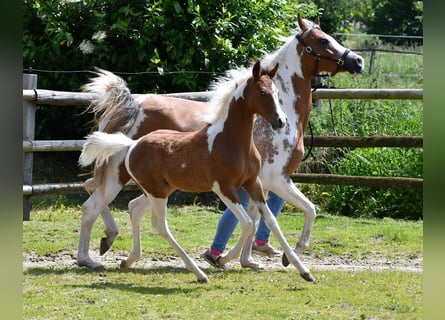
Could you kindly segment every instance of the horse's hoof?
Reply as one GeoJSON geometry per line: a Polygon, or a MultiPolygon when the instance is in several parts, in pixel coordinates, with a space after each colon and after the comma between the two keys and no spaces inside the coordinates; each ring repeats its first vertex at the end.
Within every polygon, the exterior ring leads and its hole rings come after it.
{"type": "Polygon", "coordinates": [[[249,262],[245,264],[241,264],[242,267],[245,268],[249,268],[254,271],[260,271],[265,269],[265,266],[263,264],[255,262],[249,262]]]}
{"type": "Polygon", "coordinates": [[[287,267],[290,263],[285,253],[283,253],[282,258],[282,265],[285,267],[287,267]]]}
{"type": "Polygon", "coordinates": [[[98,265],[94,267],[93,266],[93,270],[97,272],[103,272],[105,271],[105,267],[102,265],[98,265]]]}
{"type": "Polygon", "coordinates": [[[126,263],[127,261],[126,260],[122,260],[120,264],[120,269],[127,269],[128,267],[126,263]]]}
{"type": "Polygon", "coordinates": [[[309,272],[305,273],[299,275],[304,279],[309,282],[313,282],[315,281],[315,277],[314,279],[313,275],[309,272]]]}
{"type": "Polygon", "coordinates": [[[100,246],[100,254],[101,256],[105,254],[110,248],[111,246],[109,245],[106,237],[102,238],[101,237],[100,246]]]}

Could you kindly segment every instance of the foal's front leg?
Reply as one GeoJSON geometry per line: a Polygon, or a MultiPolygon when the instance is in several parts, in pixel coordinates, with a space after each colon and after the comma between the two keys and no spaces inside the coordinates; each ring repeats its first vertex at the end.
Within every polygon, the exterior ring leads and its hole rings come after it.
{"type": "Polygon", "coordinates": [[[289,245],[284,236],[279,226],[275,216],[272,213],[265,202],[256,201],[255,204],[258,208],[260,213],[263,218],[265,223],[275,236],[280,244],[290,263],[292,263],[299,271],[301,276],[307,281],[313,282],[315,280],[310,271],[306,266],[302,263],[297,255],[289,245]]]}
{"type": "Polygon", "coordinates": [[[254,226],[254,232],[248,237],[243,246],[240,258],[240,262],[241,266],[245,268],[249,268],[253,270],[259,270],[264,269],[264,265],[255,261],[252,257],[252,243],[254,239],[254,234],[258,227],[260,218],[257,207],[253,203],[253,201],[249,201],[249,205],[247,210],[248,216],[252,219],[254,226]]]}
{"type": "MultiPolygon", "coordinates": [[[[217,262],[222,265],[223,265],[232,260],[239,257],[244,244],[250,236],[251,239],[255,230],[253,222],[241,204],[242,203],[235,203],[226,196],[221,190],[218,184],[215,184],[213,190],[219,197],[223,202],[232,212],[238,220],[242,228],[242,232],[235,246],[230,249],[226,254],[221,255],[217,262]]],[[[231,196],[236,197],[235,193],[231,196]]]]}

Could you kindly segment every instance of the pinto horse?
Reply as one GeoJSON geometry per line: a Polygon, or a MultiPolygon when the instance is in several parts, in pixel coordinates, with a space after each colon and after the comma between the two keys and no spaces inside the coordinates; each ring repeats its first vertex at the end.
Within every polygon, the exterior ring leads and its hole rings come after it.
{"type": "MultiPolygon", "coordinates": [[[[263,67],[270,67],[279,62],[280,67],[273,81],[278,89],[279,102],[288,119],[285,128],[277,131],[273,130],[259,116],[254,122],[254,142],[262,157],[262,165],[260,175],[264,189],[272,191],[303,211],[305,219],[302,233],[294,250],[298,254],[307,249],[314,220],[316,215],[315,206],[295,185],[291,179],[291,174],[296,171],[304,153],[303,135],[309,119],[312,99],[311,86],[311,79],[314,74],[321,72],[337,73],[346,71],[354,76],[364,70],[364,61],[362,57],[340,45],[336,40],[321,30],[318,17],[314,22],[298,17],[300,31],[287,39],[283,45],[275,52],[265,56],[262,61],[263,67]]],[[[91,108],[98,120],[98,130],[106,132],[122,131],[128,136],[136,139],[151,131],[159,129],[172,129],[182,131],[191,131],[200,129],[209,123],[209,115],[212,111],[208,103],[150,94],[132,96],[123,79],[107,71],[99,70],[96,77],[83,87],[85,91],[97,94],[98,98],[92,103],[91,108]]],[[[119,192],[130,180],[130,176],[126,169],[121,156],[111,156],[107,163],[95,167],[94,176],[85,182],[85,187],[91,195],[82,208],[82,218],[77,259],[78,265],[102,270],[103,265],[89,257],[89,246],[92,227],[100,213],[104,221],[106,237],[101,239],[100,254],[104,254],[111,246],[118,233],[118,228],[108,207],[113,198],[107,195],[119,192]]],[[[150,206],[149,200],[143,195],[129,202],[129,208],[133,229],[133,247],[127,265],[141,257],[140,239],[138,226],[145,212],[150,206]]],[[[241,265],[248,266],[251,260],[250,253],[250,245],[247,241],[240,259],[241,265]]],[[[283,255],[283,264],[288,265],[287,257],[283,255]]],[[[223,264],[229,260],[222,257],[219,262],[223,264]]]]}
{"type": "MultiPolygon", "coordinates": [[[[259,61],[252,68],[252,74],[246,81],[246,76],[250,71],[237,70],[230,73],[231,77],[219,82],[215,89],[216,96],[211,103],[216,111],[215,120],[210,124],[197,131],[191,132],[183,132],[171,130],[158,130],[147,134],[137,140],[133,140],[120,132],[112,134],[97,131],[88,137],[79,159],[81,166],[87,166],[96,161],[99,166],[116,154],[125,155],[125,165],[128,173],[149,200],[153,211],[152,220],[153,226],[163,238],[167,240],[184,261],[188,269],[196,274],[199,282],[209,282],[208,278],[179,245],[173,237],[168,227],[166,219],[168,197],[176,190],[195,192],[214,191],[235,214],[242,226],[242,234],[237,244],[226,255],[236,257],[240,255],[244,241],[254,233],[254,224],[241,204],[236,193],[238,188],[243,187],[248,193],[252,203],[264,218],[274,233],[287,249],[288,254],[295,254],[284,238],[273,215],[268,208],[259,175],[261,163],[261,157],[253,142],[253,123],[255,114],[259,114],[276,130],[283,128],[287,120],[285,115],[279,107],[277,91],[272,80],[278,68],[278,64],[271,70],[262,70],[259,61]]],[[[297,259],[301,275],[308,280],[313,280],[309,270],[297,259]]]]}

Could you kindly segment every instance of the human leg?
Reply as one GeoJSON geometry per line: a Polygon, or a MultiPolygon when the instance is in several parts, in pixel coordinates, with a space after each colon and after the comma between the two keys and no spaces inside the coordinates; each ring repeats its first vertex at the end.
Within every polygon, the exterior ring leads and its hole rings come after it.
{"type": "MultiPolygon", "coordinates": [[[[208,263],[217,268],[225,268],[227,267],[223,264],[216,263],[218,259],[225,249],[230,238],[238,223],[238,220],[228,207],[224,212],[220,219],[218,223],[217,230],[211,247],[202,254],[202,258],[204,258],[208,263]]],[[[248,206],[249,200],[248,194],[241,188],[237,190],[237,195],[243,207],[245,208],[248,206]]]]}
{"type": "MultiPolygon", "coordinates": [[[[235,216],[228,207],[224,212],[220,219],[218,223],[217,230],[211,248],[213,254],[221,254],[225,249],[229,240],[233,233],[238,223],[238,221],[235,216]]],[[[240,188],[237,192],[237,194],[243,207],[247,208],[249,202],[249,198],[247,194],[244,190],[240,188]]]]}
{"type": "MultiPolygon", "coordinates": [[[[280,197],[274,193],[270,191],[269,192],[269,197],[267,201],[267,204],[271,211],[275,217],[279,217],[278,216],[285,203],[285,200],[280,197]]],[[[261,218],[256,234],[256,238],[257,242],[262,241],[263,243],[268,241],[270,236],[271,231],[270,230],[266,225],[263,219],[264,218],[261,218]]]]}
{"type": "MultiPolygon", "coordinates": [[[[263,218],[261,218],[258,228],[256,233],[255,240],[252,245],[252,251],[257,254],[270,256],[269,257],[281,255],[281,252],[272,247],[269,243],[270,234],[271,232],[265,223],[263,218]]],[[[277,217],[281,211],[285,203],[284,199],[272,192],[269,192],[269,196],[267,204],[274,216],[277,217]]]]}

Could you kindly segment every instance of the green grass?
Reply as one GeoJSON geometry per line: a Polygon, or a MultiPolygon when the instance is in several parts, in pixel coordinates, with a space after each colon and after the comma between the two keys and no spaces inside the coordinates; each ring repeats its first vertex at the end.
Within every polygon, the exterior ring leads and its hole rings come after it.
{"type": "MultiPolygon", "coordinates": [[[[123,319],[217,319],[221,318],[244,319],[254,318],[269,319],[418,319],[422,317],[422,273],[390,271],[373,272],[369,271],[352,272],[312,270],[317,282],[313,283],[303,282],[295,268],[276,269],[265,272],[255,272],[235,267],[225,271],[208,268],[204,270],[209,276],[211,284],[198,284],[194,275],[184,268],[165,267],[135,268],[124,271],[119,270],[117,265],[108,265],[105,272],[97,273],[84,268],[65,266],[28,269],[24,271],[23,284],[23,319],[100,319],[104,318],[123,319]]],[[[371,255],[377,252],[389,258],[400,255],[422,256],[422,222],[387,219],[353,219],[320,213],[316,219],[309,254],[319,256],[349,254],[354,257],[371,255]]],[[[67,251],[75,257],[79,233],[80,210],[78,205],[64,205],[60,203],[49,207],[42,206],[31,213],[31,221],[23,221],[23,247],[25,251],[37,253],[42,256],[67,251]]],[[[201,253],[211,244],[220,212],[213,208],[193,206],[170,207],[168,218],[170,227],[176,239],[191,256],[201,253]]],[[[166,242],[153,233],[148,215],[143,221],[142,243],[144,259],[169,255],[175,255],[166,242]]],[[[126,211],[112,210],[120,228],[120,234],[108,255],[128,253],[131,246],[130,223],[126,211]]],[[[279,218],[280,226],[292,246],[300,233],[303,222],[302,214],[290,211],[288,204],[279,218]]],[[[93,228],[92,249],[97,251],[104,224],[99,219],[93,228]]],[[[271,242],[276,246],[276,240],[272,237],[271,242]]]]}

